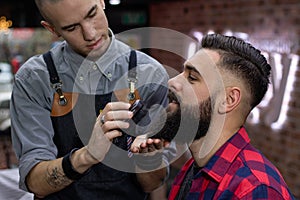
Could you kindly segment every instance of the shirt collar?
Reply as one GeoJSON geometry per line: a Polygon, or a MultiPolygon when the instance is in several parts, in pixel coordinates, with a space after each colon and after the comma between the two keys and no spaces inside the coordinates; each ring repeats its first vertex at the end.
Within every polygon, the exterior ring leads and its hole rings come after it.
{"type": "Polygon", "coordinates": [[[240,127],[242,128],[228,140],[215,154],[209,161],[205,167],[203,168],[203,172],[207,173],[210,176],[218,182],[222,182],[221,181],[226,174],[230,167],[233,162],[245,146],[247,146],[250,142],[249,136],[248,135],[244,127],[240,127]]]}
{"type": "Polygon", "coordinates": [[[66,41],[65,44],[64,58],[66,61],[72,68],[77,74],[79,76],[86,77],[88,73],[90,68],[94,65],[94,62],[90,61],[91,60],[86,59],[82,56],[74,51],[71,47],[66,41]]]}
{"type": "Polygon", "coordinates": [[[116,73],[115,72],[115,67],[111,67],[112,64],[121,57],[129,54],[130,50],[130,48],[126,45],[118,41],[112,31],[109,28],[109,33],[111,38],[111,42],[107,50],[96,62],[97,65],[99,70],[103,73],[104,76],[110,80],[112,79],[112,74],[116,73]]]}
{"type": "Polygon", "coordinates": [[[130,50],[125,44],[119,43],[118,42],[115,37],[115,36],[110,28],[109,30],[109,35],[111,38],[111,42],[107,50],[106,51],[96,62],[86,59],[82,56],[73,51],[73,50],[66,42],[65,47],[65,52],[66,56],[65,57],[69,63],[73,64],[70,66],[79,67],[75,70],[77,71],[78,69],[78,73],[86,77],[88,73],[91,68],[95,65],[96,65],[99,70],[107,79],[112,80],[112,74],[114,74],[115,67],[111,67],[112,63],[120,57],[128,54],[130,50]]]}

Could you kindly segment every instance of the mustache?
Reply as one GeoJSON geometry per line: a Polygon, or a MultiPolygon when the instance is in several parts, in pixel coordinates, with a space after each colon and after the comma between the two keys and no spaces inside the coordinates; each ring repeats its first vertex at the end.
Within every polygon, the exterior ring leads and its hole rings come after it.
{"type": "Polygon", "coordinates": [[[150,137],[153,138],[157,138],[162,139],[169,142],[173,140],[175,136],[174,132],[177,132],[179,128],[181,119],[181,108],[180,106],[181,98],[177,95],[173,91],[169,89],[168,96],[169,103],[174,103],[178,105],[178,109],[173,113],[169,113],[169,107],[166,108],[166,112],[162,115],[166,117],[166,121],[162,120],[159,119],[154,122],[152,127],[156,127],[156,131],[155,128],[151,130],[155,133],[155,134],[150,137]]]}
{"type": "Polygon", "coordinates": [[[167,115],[166,121],[158,120],[156,122],[154,127],[156,127],[156,129],[152,130],[155,134],[150,137],[154,139],[155,138],[162,139],[166,141],[171,142],[174,138],[179,129],[181,120],[181,113],[180,108],[174,113],[169,114],[171,115],[167,115]]]}
{"type": "Polygon", "coordinates": [[[181,100],[180,96],[176,95],[173,91],[169,89],[168,96],[169,102],[178,103],[176,104],[180,105],[181,100]]]}
{"type": "Polygon", "coordinates": [[[157,127],[162,127],[159,131],[153,131],[157,133],[150,138],[157,138],[162,139],[166,141],[171,141],[174,139],[179,143],[189,143],[193,141],[201,138],[205,136],[210,126],[211,117],[212,113],[212,102],[211,98],[204,100],[198,104],[190,105],[180,105],[180,101],[174,92],[170,91],[169,94],[169,100],[173,103],[177,103],[178,109],[172,112],[167,113],[166,121],[156,120],[160,126],[154,126],[157,127]]]}

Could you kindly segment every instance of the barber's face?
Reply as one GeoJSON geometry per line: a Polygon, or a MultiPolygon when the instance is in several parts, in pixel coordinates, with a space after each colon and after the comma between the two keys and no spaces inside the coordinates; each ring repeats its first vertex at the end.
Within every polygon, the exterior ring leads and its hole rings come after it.
{"type": "Polygon", "coordinates": [[[185,63],[183,72],[175,77],[169,80],[169,86],[170,90],[168,112],[166,123],[162,131],[169,138],[174,138],[179,141],[188,142],[199,139],[206,135],[209,128],[214,108],[214,100],[215,98],[212,90],[215,77],[215,73],[211,70],[215,62],[214,59],[218,59],[215,54],[211,55],[204,51],[200,51],[185,63]]]}
{"type": "Polygon", "coordinates": [[[85,57],[88,55],[94,57],[103,54],[106,50],[109,45],[110,39],[108,33],[108,23],[103,8],[104,10],[105,5],[103,0],[64,0],[54,3],[48,3],[44,10],[46,14],[50,20],[50,26],[46,28],[58,36],[62,36],[69,44],[73,49],[76,52],[80,54],[85,57]]]}

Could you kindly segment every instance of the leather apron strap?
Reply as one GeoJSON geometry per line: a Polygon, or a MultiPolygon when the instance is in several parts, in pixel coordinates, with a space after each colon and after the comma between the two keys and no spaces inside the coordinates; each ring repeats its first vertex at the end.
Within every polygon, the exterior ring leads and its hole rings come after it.
{"type": "MultiPolygon", "coordinates": [[[[50,78],[51,86],[55,89],[56,93],[54,95],[53,103],[52,107],[51,116],[61,116],[66,114],[70,112],[74,107],[77,101],[78,97],[78,93],[70,93],[62,91],[62,82],[59,77],[50,52],[49,50],[48,52],[42,55],[46,63],[50,78]]],[[[137,78],[136,65],[137,67],[137,56],[135,50],[131,50],[129,58],[128,71],[128,76],[129,88],[122,89],[113,92],[117,99],[120,101],[128,102],[132,104],[134,101],[141,98],[138,91],[135,87],[138,79],[137,78]]]]}

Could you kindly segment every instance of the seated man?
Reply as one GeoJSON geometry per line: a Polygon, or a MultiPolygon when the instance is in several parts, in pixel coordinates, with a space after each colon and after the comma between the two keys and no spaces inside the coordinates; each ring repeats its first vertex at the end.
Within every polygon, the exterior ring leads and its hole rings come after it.
{"type": "Polygon", "coordinates": [[[251,45],[237,38],[214,34],[205,36],[202,41],[202,48],[193,56],[185,62],[184,71],[169,81],[169,87],[171,91],[168,118],[169,125],[168,130],[169,137],[174,137],[179,142],[191,142],[189,147],[192,157],[182,168],[174,181],[168,199],[259,199],[294,199],[280,173],[272,163],[250,144],[250,140],[244,125],[247,118],[252,109],[260,103],[268,88],[271,67],[261,53],[251,45]]]}

